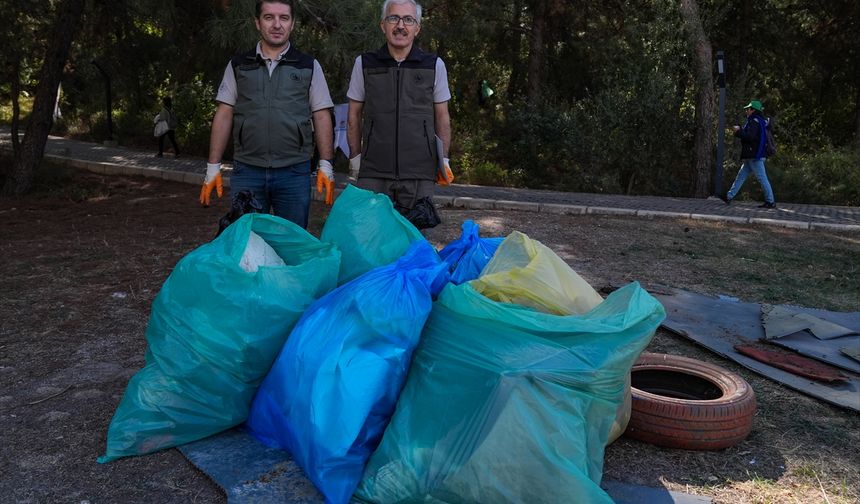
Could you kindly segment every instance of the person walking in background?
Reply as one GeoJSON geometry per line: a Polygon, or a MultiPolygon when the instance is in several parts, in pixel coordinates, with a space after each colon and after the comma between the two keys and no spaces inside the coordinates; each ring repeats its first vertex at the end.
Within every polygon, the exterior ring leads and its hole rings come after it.
{"type": "Polygon", "coordinates": [[[741,160],[742,164],[734,182],[728,192],[720,198],[727,204],[738,194],[750,172],[755,175],[762,187],[766,201],[758,207],[770,209],[776,208],[773,191],[766,173],[765,161],[767,157],[766,142],[767,128],[769,128],[769,122],[763,115],[763,104],[758,100],[752,100],[744,108],[747,119],[745,126],[733,125],[733,135],[741,139],[741,160]]]}
{"type": "Polygon", "coordinates": [[[172,107],[172,98],[167,96],[162,99],[162,108],[155,121],[157,123],[163,120],[167,125],[167,131],[158,137],[159,145],[159,149],[157,157],[163,157],[165,138],[168,137],[173,147],[175,157],[179,158],[179,150],[175,135],[175,129],[179,125],[174,111],[172,107]]]}
{"type": "Polygon", "coordinates": [[[314,58],[298,51],[290,42],[290,36],[295,24],[293,0],[257,0],[254,21],[261,38],[254,49],[233,58],[227,66],[216,98],[218,105],[212,124],[207,170],[200,196],[200,203],[208,206],[213,188],[221,196],[221,159],[232,131],[234,150],[234,162],[230,180],[232,195],[249,190],[265,210],[307,228],[310,205],[311,163],[315,143],[320,157],[317,178],[317,191],[326,190],[326,203],[331,204],[333,198],[334,178],[331,162],[333,155],[333,128],[330,110],[333,104],[321,66],[314,58]]]}
{"type": "Polygon", "coordinates": [[[412,0],[388,0],[383,3],[380,26],[387,42],[378,50],[360,55],[355,60],[347,94],[349,101],[347,133],[350,154],[350,177],[357,187],[388,195],[402,213],[408,212],[423,198],[431,198],[440,165],[450,175],[448,153],[451,140],[451,129],[448,102],[451,97],[444,62],[434,54],[425,53],[413,43],[421,28],[421,6],[412,0]]]}

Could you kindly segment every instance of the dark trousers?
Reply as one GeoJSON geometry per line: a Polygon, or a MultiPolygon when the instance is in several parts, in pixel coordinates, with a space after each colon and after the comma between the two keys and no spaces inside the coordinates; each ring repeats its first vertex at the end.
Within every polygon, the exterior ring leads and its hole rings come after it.
{"type": "Polygon", "coordinates": [[[291,221],[303,228],[307,228],[308,222],[311,197],[311,164],[309,160],[294,165],[274,168],[260,168],[234,160],[230,181],[231,197],[245,190],[250,191],[261,205],[264,213],[268,213],[270,208],[275,215],[291,221]]]}
{"type": "Polygon", "coordinates": [[[163,155],[164,149],[165,137],[169,137],[171,144],[172,144],[175,155],[179,155],[179,150],[178,145],[175,138],[175,131],[171,129],[159,137],[159,155],[163,155]]]}

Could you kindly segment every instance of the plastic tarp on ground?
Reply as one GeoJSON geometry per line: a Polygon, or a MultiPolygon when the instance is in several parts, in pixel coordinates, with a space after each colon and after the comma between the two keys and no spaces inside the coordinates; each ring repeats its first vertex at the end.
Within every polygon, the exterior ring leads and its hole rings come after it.
{"type": "MultiPolygon", "coordinates": [[[[522,503],[613,502],[600,486],[604,449],[625,392],[625,386],[632,364],[649,342],[665,315],[664,307],[636,283],[622,287],[584,315],[559,316],[491,299],[477,292],[470,283],[444,288],[425,327],[395,413],[378,448],[369,461],[354,498],[364,502],[517,502],[522,503]]],[[[495,255],[503,254],[504,242],[495,255]]]]}
{"type": "Polygon", "coordinates": [[[109,427],[106,454],[98,460],[104,463],[124,456],[138,455],[200,439],[239,424],[245,420],[253,396],[297,320],[311,302],[335,287],[341,254],[331,245],[321,242],[298,226],[281,218],[260,214],[249,214],[236,221],[216,239],[194,250],[181,259],[154,300],[146,333],[148,344],[145,366],[131,379],[109,427]],[[253,230],[285,261],[283,266],[262,266],[252,273],[240,266],[253,230]]]}
{"type": "MultiPolygon", "coordinates": [[[[860,412],[860,374],[846,370],[847,382],[825,383],[799,376],[741,354],[735,349],[735,345],[750,344],[765,338],[766,333],[762,323],[760,304],[744,302],[734,298],[701,294],[674,288],[655,286],[653,291],[669,312],[664,327],[672,332],[697,343],[753,371],[801,392],[838,406],[860,412]]],[[[806,313],[845,327],[860,330],[860,312],[834,312],[811,308],[783,305],[785,308],[806,313]]],[[[830,343],[837,343],[841,338],[818,341],[817,349],[827,348],[830,343]]]]}
{"type": "Polygon", "coordinates": [[[451,266],[451,282],[458,285],[462,283],[476,279],[491,259],[504,239],[503,237],[481,238],[479,234],[479,226],[473,221],[467,220],[463,222],[461,236],[444,247],[439,253],[440,257],[451,266]]]}
{"type": "Polygon", "coordinates": [[[251,433],[269,446],[287,449],[330,503],[346,503],[359,482],[366,461],[377,445],[393,411],[424,323],[432,308],[432,299],[449,280],[448,269],[427,240],[413,242],[404,256],[393,264],[377,268],[336,289],[313,304],[299,321],[257,394],[247,421],[251,433]]]}
{"type": "Polygon", "coordinates": [[[387,196],[348,185],[334,203],[321,233],[321,240],[336,245],[341,252],[344,259],[341,263],[338,284],[343,284],[376,267],[391,263],[400,258],[406,251],[411,243],[424,238],[419,230],[395,210],[391,201],[387,196]]]}

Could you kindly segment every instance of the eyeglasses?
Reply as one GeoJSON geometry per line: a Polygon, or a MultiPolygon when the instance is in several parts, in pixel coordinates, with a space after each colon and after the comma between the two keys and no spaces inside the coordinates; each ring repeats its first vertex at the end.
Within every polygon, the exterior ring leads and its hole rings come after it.
{"type": "Polygon", "coordinates": [[[389,15],[384,18],[385,22],[392,25],[397,25],[401,20],[407,26],[413,26],[418,24],[418,20],[411,16],[406,16],[402,17],[398,15],[389,15]]]}

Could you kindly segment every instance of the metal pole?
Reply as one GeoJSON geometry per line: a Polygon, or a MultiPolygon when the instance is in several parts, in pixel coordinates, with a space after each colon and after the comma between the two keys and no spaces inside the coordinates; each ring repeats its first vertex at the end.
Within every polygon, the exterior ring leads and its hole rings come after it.
{"type": "Polygon", "coordinates": [[[714,185],[714,194],[718,196],[723,194],[722,183],[724,152],[725,122],[726,88],[725,65],[724,52],[721,50],[716,53],[717,60],[719,95],[718,120],[717,150],[716,148],[716,165],[714,185]]]}
{"type": "Polygon", "coordinates": [[[112,105],[111,82],[110,76],[95,59],[90,62],[100,71],[105,81],[106,89],[106,106],[107,118],[108,138],[109,142],[113,140],[112,121],[112,105]]]}

